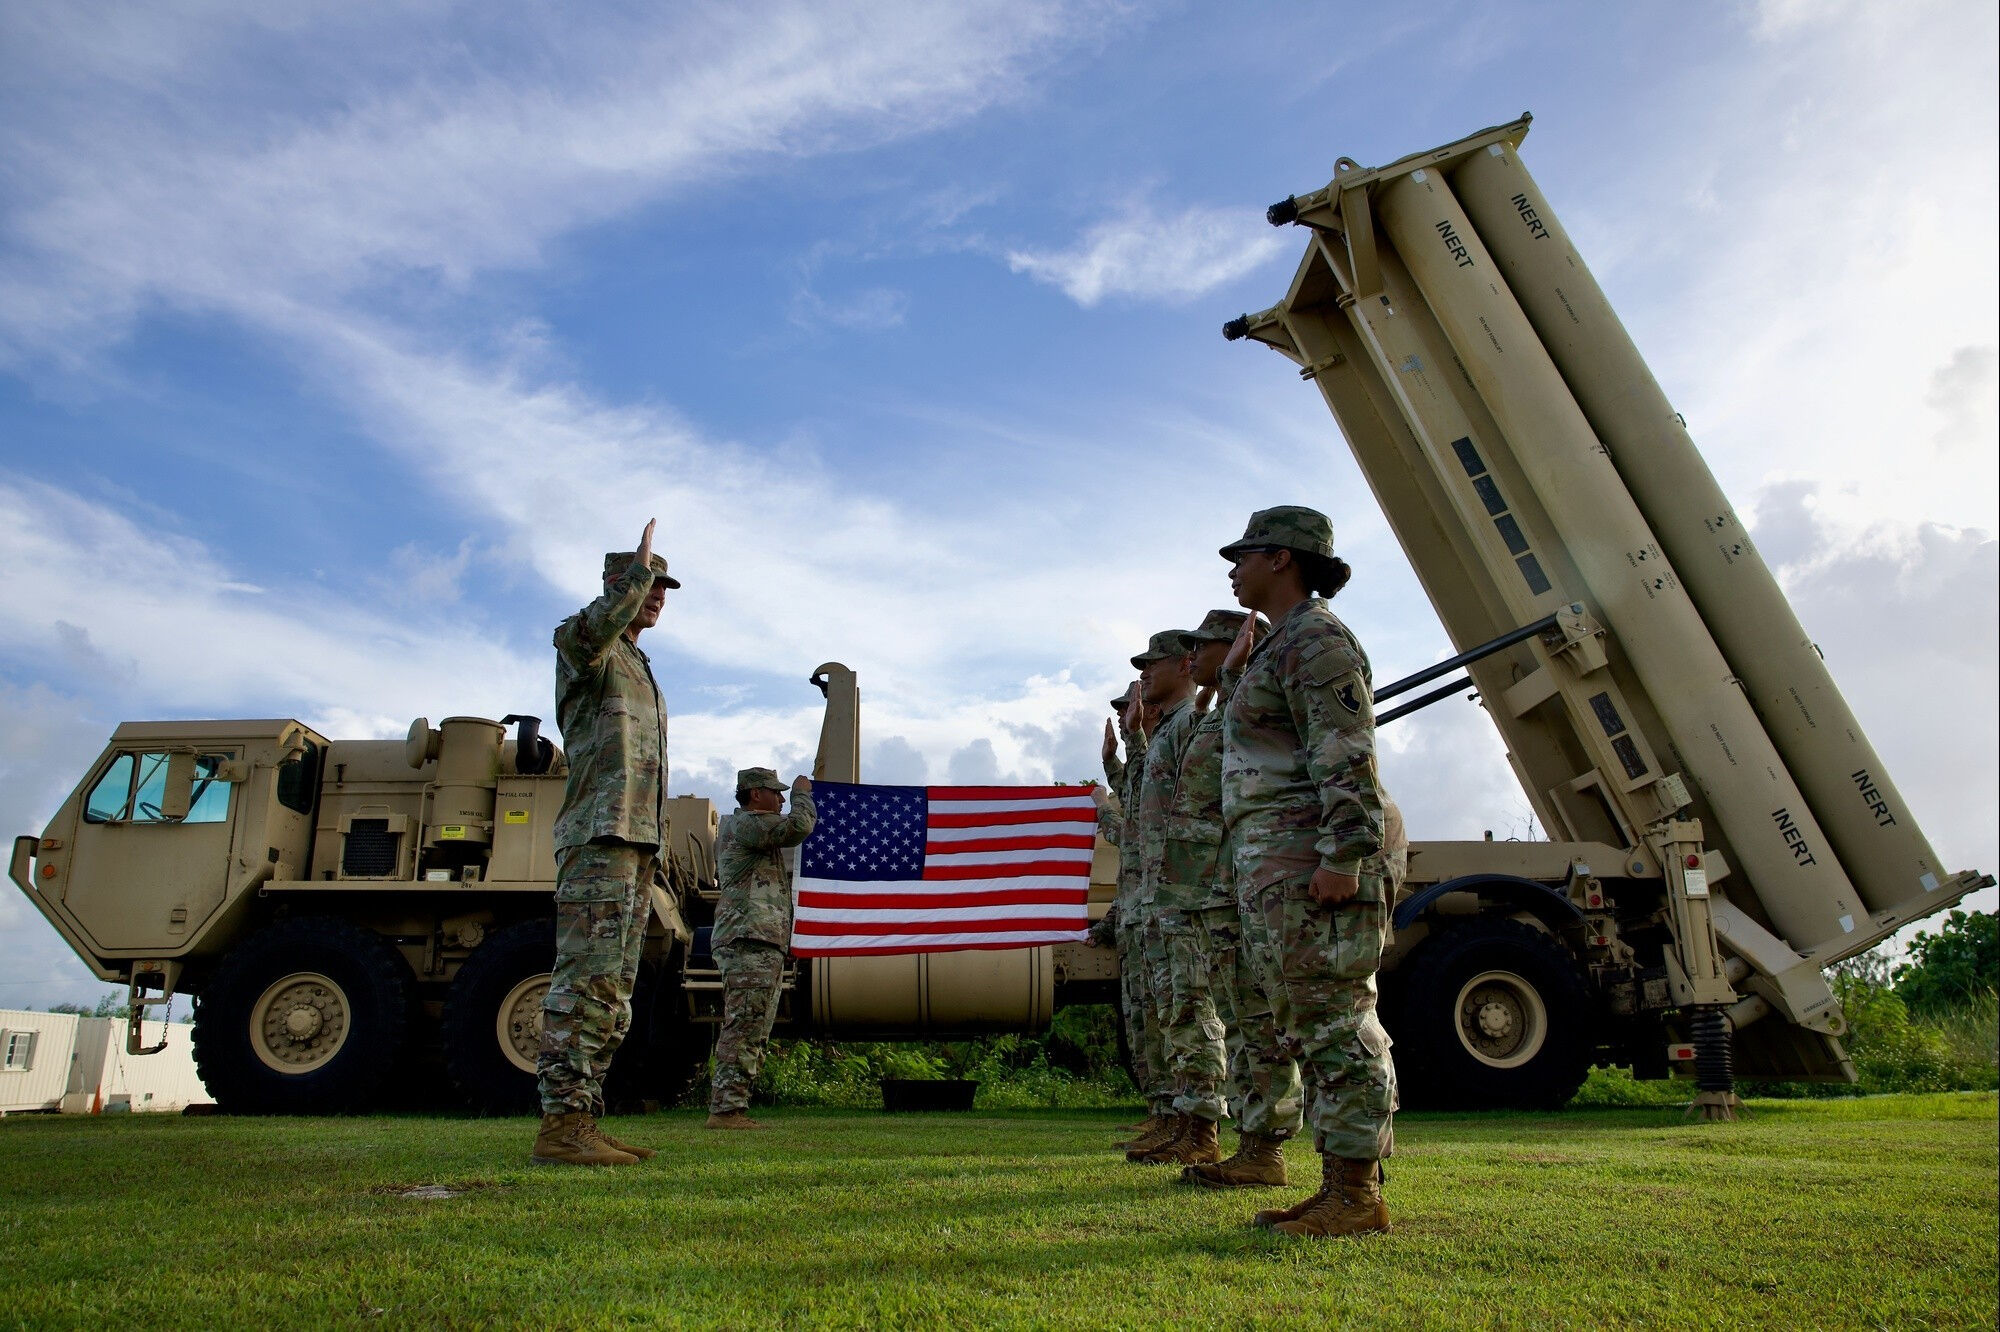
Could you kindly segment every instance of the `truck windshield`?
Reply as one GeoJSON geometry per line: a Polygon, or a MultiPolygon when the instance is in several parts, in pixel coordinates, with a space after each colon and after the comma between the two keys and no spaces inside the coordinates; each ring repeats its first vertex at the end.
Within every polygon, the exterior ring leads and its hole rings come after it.
{"type": "Polygon", "coordinates": [[[184,819],[168,819],[163,810],[170,755],[162,753],[120,754],[92,788],[86,804],[85,819],[89,822],[157,822],[212,823],[224,821],[228,815],[231,785],[216,778],[224,756],[206,755],[196,756],[189,810],[184,819]]]}

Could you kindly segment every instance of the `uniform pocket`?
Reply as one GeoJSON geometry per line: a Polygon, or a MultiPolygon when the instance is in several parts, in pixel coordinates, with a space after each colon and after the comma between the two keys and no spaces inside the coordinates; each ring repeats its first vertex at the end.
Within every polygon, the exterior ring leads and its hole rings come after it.
{"type": "Polygon", "coordinates": [[[575,876],[558,882],[555,892],[555,900],[560,903],[606,902],[622,902],[629,891],[629,885],[622,879],[594,876],[575,876]]]}
{"type": "Polygon", "coordinates": [[[1281,936],[1271,941],[1278,951],[1286,981],[1361,981],[1373,975],[1379,966],[1383,942],[1384,903],[1353,898],[1339,904],[1323,904],[1309,896],[1310,873],[1285,882],[1282,889],[1281,936]]]}

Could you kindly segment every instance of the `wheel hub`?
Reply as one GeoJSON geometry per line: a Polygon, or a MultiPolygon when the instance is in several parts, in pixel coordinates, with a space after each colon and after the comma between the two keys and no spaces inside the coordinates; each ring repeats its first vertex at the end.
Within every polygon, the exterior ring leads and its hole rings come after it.
{"type": "Polygon", "coordinates": [[[1521,1067],[1536,1058],[1546,1043],[1549,1027],[1548,1009],[1537,987],[1525,977],[1510,971],[1492,970],[1471,977],[1459,990],[1457,1008],[1460,1045],[1477,1061],[1490,1067],[1508,1069],[1521,1067]]]}
{"type": "Polygon", "coordinates": [[[1486,1002],[1479,1007],[1477,1017],[1478,1024],[1482,1034],[1491,1039],[1500,1039],[1506,1037],[1516,1025],[1514,1012],[1506,1005],[1498,1002],[1486,1002]]]}
{"type": "Polygon", "coordinates": [[[543,1003],[550,986],[551,974],[541,973],[523,979],[508,991],[497,1008],[495,1021],[495,1035],[503,1056],[522,1072],[535,1073],[543,1035],[543,1003]]]}
{"type": "Polygon", "coordinates": [[[297,1075],[313,1072],[331,1060],[345,1044],[351,1021],[350,1003],[340,984],[319,973],[294,973],[274,981],[251,1007],[248,1024],[251,1049],[265,1066],[284,1074],[297,1075]]]}

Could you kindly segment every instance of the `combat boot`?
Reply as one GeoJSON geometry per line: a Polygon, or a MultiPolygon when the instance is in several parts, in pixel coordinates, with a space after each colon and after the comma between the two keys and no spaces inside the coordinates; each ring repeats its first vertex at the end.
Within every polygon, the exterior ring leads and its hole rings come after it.
{"type": "Polygon", "coordinates": [[[531,1165],[571,1164],[608,1166],[636,1164],[640,1158],[616,1147],[603,1136],[591,1115],[580,1111],[545,1115],[531,1155],[531,1165]]]}
{"type": "Polygon", "coordinates": [[[1391,1226],[1379,1185],[1379,1161],[1325,1156],[1323,1167],[1326,1183],[1316,1203],[1298,1214],[1272,1225],[1277,1232],[1300,1237],[1324,1237],[1386,1232],[1391,1226]]]}
{"type": "Polygon", "coordinates": [[[765,1126],[751,1118],[742,1109],[718,1113],[711,1113],[703,1126],[708,1129],[733,1130],[762,1130],[765,1126]]]}
{"type": "Polygon", "coordinates": [[[1218,1127],[1217,1122],[1189,1114],[1185,1119],[1183,1130],[1175,1139],[1140,1158],[1146,1163],[1192,1165],[1219,1162],[1221,1158],[1218,1139],[1218,1127]]]}
{"type": "Polygon", "coordinates": [[[1161,1127],[1152,1134],[1135,1141],[1126,1152],[1128,1162],[1145,1162],[1157,1151],[1177,1141],[1187,1130],[1188,1117],[1176,1113],[1165,1118],[1161,1127]]]}
{"type": "Polygon", "coordinates": [[[654,1149],[629,1143],[604,1131],[600,1125],[597,1131],[606,1143],[615,1149],[627,1153],[642,1161],[655,1157],[658,1152],[654,1149]]]}
{"type": "Polygon", "coordinates": [[[1173,1116],[1156,1113],[1149,1113],[1146,1118],[1137,1125],[1129,1127],[1130,1137],[1113,1145],[1117,1148],[1131,1149],[1138,1147],[1140,1143],[1158,1135],[1164,1130],[1174,1126],[1173,1116]]]}
{"type": "Polygon", "coordinates": [[[1219,1162],[1190,1165],[1182,1174],[1181,1182],[1210,1188],[1271,1187],[1284,1186],[1288,1181],[1281,1138],[1243,1132],[1234,1155],[1219,1162]]]}

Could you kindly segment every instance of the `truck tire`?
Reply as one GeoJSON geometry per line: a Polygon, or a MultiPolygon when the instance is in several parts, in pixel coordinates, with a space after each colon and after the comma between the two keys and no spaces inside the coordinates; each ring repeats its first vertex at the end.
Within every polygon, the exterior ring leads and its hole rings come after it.
{"type": "Polygon", "coordinates": [[[466,1105],[479,1114],[519,1115],[539,1112],[535,1064],[542,1029],[541,1002],[548,989],[555,953],[555,920],[538,917],[502,928],[485,940],[462,965],[445,999],[441,1023],[441,1041],[448,1075],[466,1105]]]}
{"type": "Polygon", "coordinates": [[[205,1087],[225,1112],[244,1114],[343,1114],[369,1109],[401,1055],[408,1033],[413,990],[409,967],[386,940],[345,921],[328,917],[300,917],[280,921],[253,935],[225,956],[205,988],[194,1020],[193,1053],[205,1087]]]}
{"type": "Polygon", "coordinates": [[[677,946],[663,962],[643,961],[633,992],[633,1024],[605,1078],[606,1105],[616,1114],[682,1103],[706,1077],[716,1026],[693,1024],[688,1018],[680,984],[684,955],[677,946]]]}
{"type": "Polygon", "coordinates": [[[1404,1101],[1411,1107],[1466,1109],[1514,1108],[1553,1109],[1565,1104],[1585,1081],[1591,1061],[1589,989],[1569,954],[1550,936],[1510,918],[1476,918],[1423,941],[1396,977],[1384,1015],[1395,1042],[1394,1055],[1404,1101]]]}

